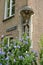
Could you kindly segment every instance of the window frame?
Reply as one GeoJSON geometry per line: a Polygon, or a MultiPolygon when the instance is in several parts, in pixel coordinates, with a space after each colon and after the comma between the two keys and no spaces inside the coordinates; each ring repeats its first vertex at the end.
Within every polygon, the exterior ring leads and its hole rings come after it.
{"type": "Polygon", "coordinates": [[[16,3],[12,4],[12,0],[10,0],[10,5],[9,10],[10,8],[9,16],[7,18],[7,9],[8,11],[7,6],[7,1],[9,0],[5,0],[5,4],[4,13],[4,20],[8,19],[13,16],[15,15],[15,4],[16,3]],[[12,8],[14,5],[14,14],[10,14],[12,13],[12,8]]]}
{"type": "Polygon", "coordinates": [[[7,38],[8,44],[7,42],[8,46],[8,48],[10,43],[11,37],[13,41],[14,37],[12,36],[6,36],[4,37],[0,40],[4,42],[4,38],[7,38]]]}

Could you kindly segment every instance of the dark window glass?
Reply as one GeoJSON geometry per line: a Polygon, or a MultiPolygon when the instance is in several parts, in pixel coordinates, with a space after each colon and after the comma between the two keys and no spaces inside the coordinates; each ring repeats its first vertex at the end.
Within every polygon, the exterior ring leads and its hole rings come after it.
{"type": "Polygon", "coordinates": [[[7,17],[9,17],[10,11],[10,9],[8,9],[7,13],[7,17]]]}
{"type": "Polygon", "coordinates": [[[10,8],[10,0],[8,0],[7,4],[9,5],[6,7],[10,8]]]}
{"type": "Polygon", "coordinates": [[[11,14],[12,16],[15,12],[15,6],[13,6],[12,9],[12,14],[11,14]]]}
{"type": "Polygon", "coordinates": [[[12,5],[16,4],[15,3],[15,0],[12,0],[12,5]]]}
{"type": "Polygon", "coordinates": [[[5,13],[5,19],[9,17],[10,17],[15,14],[15,0],[6,0],[6,5],[7,3],[5,13]],[[7,11],[6,12],[6,10],[7,10],[7,11]]]}

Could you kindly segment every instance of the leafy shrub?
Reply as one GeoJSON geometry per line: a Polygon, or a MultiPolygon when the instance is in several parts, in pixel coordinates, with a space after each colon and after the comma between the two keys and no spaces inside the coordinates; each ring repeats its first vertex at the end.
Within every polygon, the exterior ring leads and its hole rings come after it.
{"type": "Polygon", "coordinates": [[[40,65],[43,65],[43,36],[41,36],[40,41],[40,55],[39,53],[40,57],[40,65]]]}
{"type": "Polygon", "coordinates": [[[31,42],[29,38],[25,33],[22,38],[19,40],[17,39],[13,41],[10,41],[9,45],[9,47],[7,43],[8,43],[6,38],[4,39],[4,43],[2,44],[3,48],[3,52],[0,53],[0,54],[4,52],[5,53],[1,55],[0,58],[0,65],[37,65],[36,59],[37,53],[32,50],[31,52],[30,50],[31,42]]]}

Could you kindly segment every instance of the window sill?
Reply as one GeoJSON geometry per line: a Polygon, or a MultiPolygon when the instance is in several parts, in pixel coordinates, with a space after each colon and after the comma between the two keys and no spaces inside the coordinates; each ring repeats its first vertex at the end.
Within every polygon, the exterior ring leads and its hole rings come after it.
{"type": "Polygon", "coordinates": [[[4,22],[14,17],[16,15],[13,15],[3,20],[3,22],[4,22]]]}

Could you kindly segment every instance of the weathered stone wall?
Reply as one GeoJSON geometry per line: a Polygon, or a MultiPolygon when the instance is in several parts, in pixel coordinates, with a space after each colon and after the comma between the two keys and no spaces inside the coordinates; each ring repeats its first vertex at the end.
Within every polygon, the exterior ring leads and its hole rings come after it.
{"type": "Polygon", "coordinates": [[[32,18],[33,30],[32,34],[33,44],[33,48],[37,50],[39,50],[39,40],[41,35],[43,35],[43,0],[28,0],[28,5],[31,6],[32,10],[33,8],[34,14],[32,18]]]}
{"type": "Polygon", "coordinates": [[[27,5],[31,7],[33,9],[34,13],[32,17],[33,30],[32,34],[33,46],[33,47],[36,51],[38,49],[39,51],[39,43],[40,35],[42,35],[43,33],[43,0],[15,0],[15,14],[13,18],[12,16],[12,18],[7,20],[3,22],[4,18],[4,4],[5,0],[0,0],[0,38],[1,40],[1,36],[4,35],[12,34],[13,37],[19,36],[19,32],[18,27],[16,30],[8,32],[6,32],[6,29],[11,27],[14,26],[18,26],[18,25],[20,21],[20,15],[19,10],[20,10],[22,6],[27,5]]]}
{"type": "Polygon", "coordinates": [[[19,34],[18,29],[14,30],[15,31],[6,32],[6,29],[11,27],[14,26],[18,26],[19,18],[19,11],[22,6],[26,5],[26,0],[20,0],[22,1],[18,0],[15,0],[15,13],[14,17],[11,18],[3,22],[4,18],[4,12],[5,4],[5,0],[1,0],[0,3],[0,38],[1,40],[1,36],[4,35],[12,34],[13,38],[14,37],[18,36],[17,37],[19,36],[18,32],[19,34]]]}

